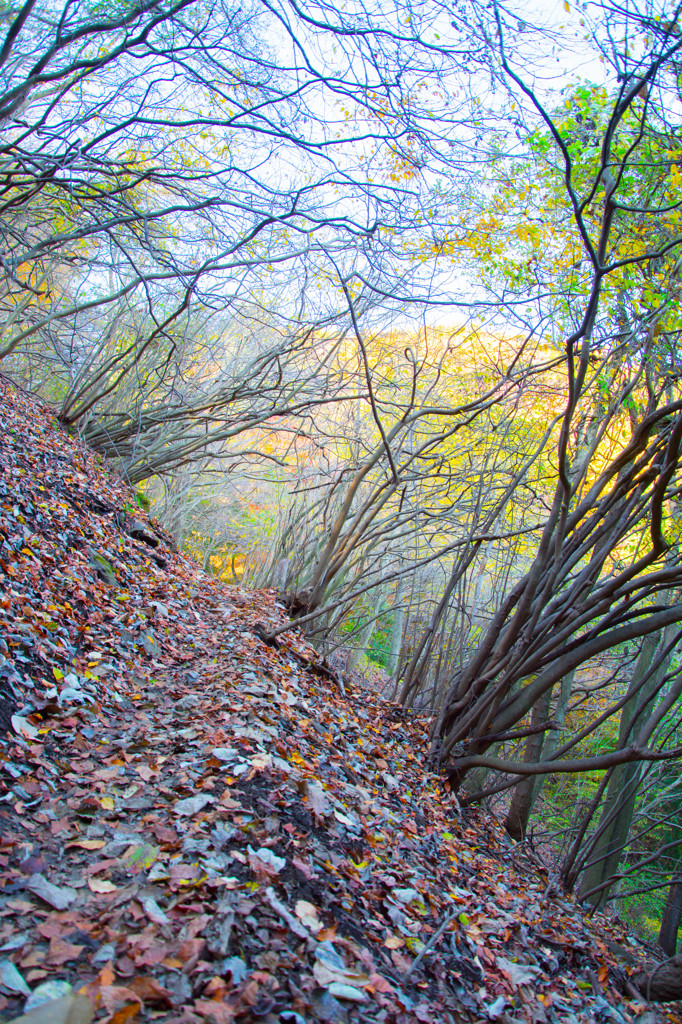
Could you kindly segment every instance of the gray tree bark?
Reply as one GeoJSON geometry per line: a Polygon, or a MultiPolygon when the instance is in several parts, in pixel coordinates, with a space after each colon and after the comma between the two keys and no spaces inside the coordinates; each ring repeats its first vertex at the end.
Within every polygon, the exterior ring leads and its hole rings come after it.
{"type": "Polygon", "coordinates": [[[404,584],[404,578],[400,577],[398,581],[395,598],[394,613],[391,634],[390,649],[386,667],[386,673],[391,680],[396,680],[400,661],[404,616],[404,611],[402,603],[404,584]]]}
{"type": "Polygon", "coordinates": [[[665,907],[663,913],[660,931],[658,940],[658,944],[669,957],[675,956],[677,948],[677,939],[682,913],[682,861],[677,865],[677,870],[671,881],[665,907]]]}
{"type": "MultiPolygon", "coordinates": [[[[517,840],[522,840],[525,836],[533,800],[533,781],[532,776],[526,776],[515,786],[507,815],[504,822],[504,826],[511,837],[517,840]]],[[[525,746],[524,763],[535,763],[541,759],[544,736],[544,732],[538,731],[528,736],[525,746]]],[[[552,690],[547,690],[540,698],[535,705],[531,716],[531,727],[537,728],[548,719],[550,709],[552,690]]]]}
{"type": "MultiPolygon", "coordinates": [[[[642,767],[637,761],[616,766],[611,777],[596,834],[596,839],[588,862],[581,875],[578,892],[580,898],[587,901],[596,908],[604,904],[610,888],[607,880],[616,874],[628,838],[634,812],[636,795],[642,767]]],[[[653,672],[651,668],[657,649],[662,651],[675,635],[676,626],[669,626],[661,633],[645,636],[630,684],[631,697],[622,708],[620,722],[618,747],[623,747],[644,728],[646,715],[642,713],[647,706],[656,700],[658,686],[665,675],[670,659],[670,653],[663,658],[653,672]]]]}
{"type": "MultiPolygon", "coordinates": [[[[519,841],[525,837],[530,816],[544,784],[548,776],[544,775],[526,776],[515,787],[507,816],[504,825],[510,835],[519,841]]],[[[549,760],[556,749],[569,700],[575,673],[571,671],[562,679],[558,701],[553,718],[556,728],[529,736],[526,745],[524,759],[526,763],[549,760]]],[[[531,724],[537,726],[548,719],[551,711],[551,691],[547,691],[538,702],[533,711],[531,724]]]]}

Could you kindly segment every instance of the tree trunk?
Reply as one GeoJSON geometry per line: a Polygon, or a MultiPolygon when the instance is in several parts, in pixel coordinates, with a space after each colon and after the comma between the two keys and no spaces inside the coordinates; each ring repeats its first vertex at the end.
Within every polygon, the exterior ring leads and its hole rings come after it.
{"type": "Polygon", "coordinates": [[[191,484],[191,480],[187,472],[180,470],[169,475],[168,479],[164,479],[164,491],[165,507],[160,517],[164,526],[171,534],[179,550],[183,548],[185,538],[189,495],[191,484]]]}
{"type": "MultiPolygon", "coordinates": [[[[521,841],[525,836],[529,819],[543,786],[547,779],[547,774],[524,777],[515,787],[507,816],[504,823],[505,827],[512,838],[521,841]]],[[[561,681],[559,697],[553,718],[556,727],[547,732],[529,736],[526,745],[524,759],[526,763],[549,760],[556,749],[570,697],[575,673],[570,671],[561,681]]],[[[538,702],[533,711],[531,725],[540,725],[549,718],[551,706],[551,691],[547,691],[538,702]]]]}
{"type": "Polygon", "coordinates": [[[400,655],[402,640],[404,613],[404,609],[402,603],[404,584],[404,577],[400,577],[397,584],[394,607],[394,614],[391,633],[390,649],[387,661],[386,669],[386,673],[392,680],[397,681],[397,676],[400,659],[400,655]]]}
{"type": "Polygon", "coordinates": [[[672,1001],[682,999],[682,956],[675,956],[669,960],[656,966],[648,972],[640,972],[632,976],[631,981],[647,1000],[660,1001],[672,1001]]]}
{"type": "MultiPolygon", "coordinates": [[[[596,908],[604,903],[610,887],[608,881],[616,872],[629,836],[642,765],[635,762],[616,766],[610,780],[604,805],[596,833],[596,840],[589,856],[589,861],[582,873],[578,896],[596,908]]],[[[639,733],[645,721],[641,714],[635,722],[635,714],[655,700],[658,686],[665,674],[671,655],[663,657],[653,672],[651,668],[657,649],[663,650],[675,634],[675,627],[668,626],[663,632],[645,637],[637,661],[630,686],[631,696],[621,710],[618,747],[624,747],[631,739],[631,733],[639,733]]]]}
{"type": "Polygon", "coordinates": [[[682,918],[682,876],[679,872],[680,865],[678,863],[678,871],[671,880],[666,903],[663,913],[658,941],[659,945],[668,956],[675,957],[677,944],[677,938],[680,922],[682,918]]]}
{"type": "MultiPolygon", "coordinates": [[[[571,671],[561,679],[558,702],[552,717],[556,727],[545,734],[541,756],[542,760],[547,761],[552,757],[558,745],[559,739],[564,725],[566,713],[570,700],[575,675],[575,671],[571,671]]],[[[547,779],[548,775],[531,776],[533,789],[531,799],[530,813],[532,813],[534,806],[547,779]]]]}
{"type": "MultiPolygon", "coordinates": [[[[532,807],[533,799],[533,776],[526,776],[515,786],[510,805],[504,824],[507,831],[512,838],[519,841],[525,837],[528,821],[532,807]]],[[[551,690],[547,690],[540,698],[534,706],[531,718],[531,727],[538,727],[548,721],[551,699],[551,690]]],[[[524,763],[534,763],[540,760],[544,737],[544,733],[540,731],[530,734],[526,741],[524,756],[524,763]]]]}

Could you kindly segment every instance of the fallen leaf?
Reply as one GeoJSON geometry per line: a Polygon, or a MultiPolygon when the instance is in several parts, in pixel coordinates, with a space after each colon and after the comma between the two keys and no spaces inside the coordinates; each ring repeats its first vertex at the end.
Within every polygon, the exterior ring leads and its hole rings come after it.
{"type": "Polygon", "coordinates": [[[138,1003],[132,1003],[115,1012],[109,1019],[108,1024],[126,1024],[126,1022],[134,1019],[139,1013],[142,1006],[138,1003]]]}
{"type": "Polygon", "coordinates": [[[394,988],[385,978],[374,971],[370,971],[370,979],[371,987],[375,992],[384,993],[390,993],[394,992],[394,988]]]}
{"type": "Polygon", "coordinates": [[[38,728],[31,723],[26,718],[15,714],[11,716],[11,724],[16,734],[21,736],[29,740],[34,740],[38,738],[39,732],[38,728]]]}
{"type": "Polygon", "coordinates": [[[202,951],[205,945],[205,940],[201,938],[187,938],[181,945],[177,951],[176,955],[176,959],[180,960],[183,964],[187,964],[192,960],[197,958],[202,951]]]}
{"type": "Polygon", "coordinates": [[[234,986],[238,985],[247,978],[249,972],[246,964],[243,959],[236,957],[231,957],[222,961],[222,969],[225,973],[229,972],[231,976],[234,986]]]}
{"type": "Polygon", "coordinates": [[[519,986],[532,984],[541,973],[540,968],[531,965],[515,963],[503,957],[496,957],[496,962],[498,966],[509,978],[514,986],[519,986]]]}
{"type": "Polygon", "coordinates": [[[16,967],[9,959],[2,959],[0,962],[0,984],[11,992],[27,996],[29,996],[31,991],[25,980],[16,967]]]}
{"type": "Polygon", "coordinates": [[[313,973],[316,980],[322,987],[329,988],[334,984],[345,984],[364,988],[370,984],[370,978],[366,974],[348,969],[331,969],[326,965],[317,960],[313,968],[313,973]]]}
{"type": "Polygon", "coordinates": [[[234,747],[215,747],[212,752],[212,756],[223,762],[229,762],[237,760],[239,757],[240,753],[238,749],[234,747]]]}
{"type": "Polygon", "coordinates": [[[109,985],[100,987],[101,1001],[107,1011],[113,1015],[109,1024],[113,1024],[117,1012],[123,1014],[115,1024],[118,1024],[133,1018],[141,1008],[141,1000],[132,990],[125,986],[109,985]]]}
{"type": "Polygon", "coordinates": [[[412,961],[397,950],[391,950],[391,960],[401,974],[407,974],[411,969],[412,965],[412,961]]]}
{"type": "MultiPolygon", "coordinates": [[[[173,887],[190,886],[196,886],[202,884],[206,878],[206,874],[198,864],[189,864],[181,862],[171,865],[169,875],[173,887]]],[[[152,877],[150,872],[149,878],[152,877]]]]}
{"type": "Polygon", "coordinates": [[[322,925],[317,916],[317,908],[312,904],[303,900],[298,900],[295,905],[294,912],[303,925],[316,935],[320,932],[322,925]]]}
{"type": "Polygon", "coordinates": [[[176,815],[185,816],[192,816],[198,813],[209,804],[215,802],[215,798],[211,795],[202,793],[194,796],[177,801],[173,806],[173,811],[176,815]]]}
{"type": "Polygon", "coordinates": [[[226,1002],[217,1002],[213,1000],[199,999],[194,1002],[193,1007],[195,1010],[213,1024],[231,1024],[235,1017],[236,1009],[226,1002]]]}
{"type": "Polygon", "coordinates": [[[77,896],[77,892],[72,888],[65,886],[59,887],[50,883],[42,874],[33,874],[29,879],[27,883],[27,887],[32,893],[40,898],[51,906],[58,910],[65,910],[73,903],[77,896]]]}
{"type": "Polygon", "coordinates": [[[117,886],[111,882],[107,880],[94,877],[89,877],[87,881],[88,887],[93,893],[100,894],[109,894],[117,891],[117,886]]]}
{"type": "Polygon", "coordinates": [[[307,862],[296,856],[292,860],[292,864],[303,874],[305,878],[309,880],[315,877],[315,873],[311,866],[307,862]]]}
{"type": "Polygon", "coordinates": [[[255,850],[250,846],[248,846],[248,863],[257,875],[265,878],[277,876],[286,865],[286,859],[276,856],[272,851],[267,848],[262,848],[255,850]]]}
{"type": "Polygon", "coordinates": [[[293,914],[289,911],[277,897],[273,889],[269,886],[265,891],[265,895],[266,899],[272,908],[282,919],[289,927],[294,934],[301,938],[306,940],[310,938],[310,932],[300,924],[293,914]]]}
{"type": "Polygon", "coordinates": [[[52,966],[58,966],[72,961],[78,958],[84,949],[84,945],[73,944],[63,939],[55,937],[50,942],[49,950],[45,961],[52,966]]]}
{"type": "Polygon", "coordinates": [[[162,925],[168,924],[170,920],[164,911],[159,906],[155,899],[151,895],[141,899],[141,906],[148,918],[154,923],[162,925]]]}
{"type": "Polygon", "coordinates": [[[504,995],[499,995],[494,1001],[493,1003],[486,1005],[485,1009],[489,1018],[495,1020],[500,1018],[506,1010],[507,1001],[504,995]]]}
{"type": "Polygon", "coordinates": [[[172,1002],[170,994],[156,979],[150,976],[137,976],[126,986],[137,995],[138,995],[144,1004],[163,1004],[167,1006],[171,1006],[172,1002]]]}
{"type": "Polygon", "coordinates": [[[136,846],[131,846],[126,850],[121,859],[121,864],[133,871],[138,871],[150,868],[152,864],[156,861],[159,855],[159,849],[147,843],[136,846]]]}
{"type": "Polygon", "coordinates": [[[320,820],[330,813],[331,806],[321,786],[315,783],[306,782],[305,787],[305,795],[307,805],[317,819],[320,820]]]}
{"type": "Polygon", "coordinates": [[[328,990],[331,995],[338,999],[354,1002],[362,1002],[367,1001],[368,997],[366,993],[348,984],[338,982],[334,982],[328,986],[328,990]]]}

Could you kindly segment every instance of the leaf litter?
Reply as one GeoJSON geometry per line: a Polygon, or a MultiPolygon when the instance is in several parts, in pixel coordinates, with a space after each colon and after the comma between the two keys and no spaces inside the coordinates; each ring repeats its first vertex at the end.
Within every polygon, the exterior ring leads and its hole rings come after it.
{"type": "Polygon", "coordinates": [[[284,634],[273,648],[261,636],[286,620],[274,593],[223,585],[175,550],[171,538],[136,505],[133,493],[76,439],[58,430],[47,409],[0,378],[2,397],[0,463],[0,727],[4,732],[0,778],[0,1020],[96,1022],[161,1021],[170,1024],[349,1022],[616,1022],[681,1020],[673,1006],[650,1009],[622,993],[629,963],[641,966],[645,953],[616,923],[599,915],[587,922],[574,900],[556,891],[544,870],[510,842],[498,823],[482,810],[460,811],[437,777],[424,769],[424,723],[367,689],[335,688],[315,668],[319,656],[298,633],[284,634]]]}

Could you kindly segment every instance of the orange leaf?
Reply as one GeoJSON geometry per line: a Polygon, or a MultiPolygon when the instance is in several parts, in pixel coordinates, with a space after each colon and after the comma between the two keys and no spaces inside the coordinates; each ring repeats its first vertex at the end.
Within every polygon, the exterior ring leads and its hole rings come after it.
{"type": "Polygon", "coordinates": [[[141,1008],[141,1003],[133,1003],[118,1010],[109,1018],[109,1024],[122,1024],[135,1018],[138,1014],[141,1008]]]}
{"type": "Polygon", "coordinates": [[[173,957],[168,957],[161,961],[162,965],[170,969],[178,970],[184,967],[184,962],[173,957]]]}
{"type": "Polygon", "coordinates": [[[221,976],[214,976],[205,987],[204,992],[205,996],[221,1001],[227,993],[228,989],[226,982],[221,976]]]}
{"type": "Polygon", "coordinates": [[[98,850],[102,848],[106,845],[106,841],[97,839],[84,839],[82,840],[78,840],[67,843],[65,847],[66,849],[70,848],[77,847],[90,851],[98,850]]]}
{"type": "Polygon", "coordinates": [[[117,891],[117,887],[112,882],[102,879],[90,877],[88,880],[88,887],[93,893],[102,894],[109,894],[117,891]]]}
{"type": "Polygon", "coordinates": [[[109,961],[102,969],[99,974],[98,979],[99,984],[104,987],[113,985],[115,975],[111,963],[109,961]]]}
{"type": "Polygon", "coordinates": [[[370,981],[374,991],[382,993],[392,993],[394,990],[390,983],[382,976],[374,972],[370,972],[370,981]]]}
{"type": "Polygon", "coordinates": [[[205,944],[205,940],[200,938],[192,938],[184,941],[176,952],[176,956],[184,963],[199,955],[202,951],[205,944]]]}

